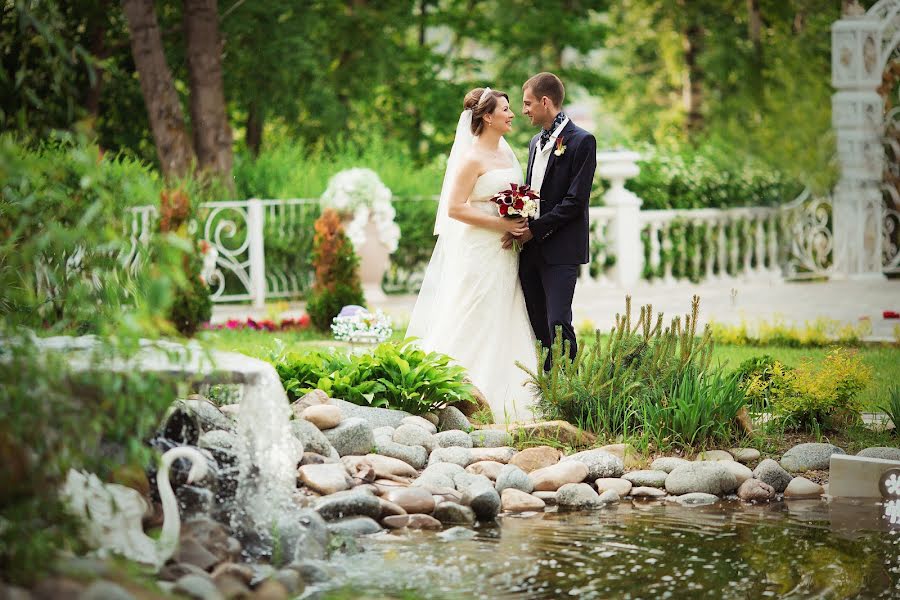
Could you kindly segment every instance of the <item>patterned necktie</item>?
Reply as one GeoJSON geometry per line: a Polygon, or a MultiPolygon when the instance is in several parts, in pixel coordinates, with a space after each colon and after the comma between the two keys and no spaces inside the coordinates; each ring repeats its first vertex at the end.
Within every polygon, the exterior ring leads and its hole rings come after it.
{"type": "Polygon", "coordinates": [[[566,117],[566,116],[563,112],[559,112],[548,129],[543,129],[540,135],[539,147],[541,151],[549,140],[552,133],[554,131],[562,124],[566,117]]]}

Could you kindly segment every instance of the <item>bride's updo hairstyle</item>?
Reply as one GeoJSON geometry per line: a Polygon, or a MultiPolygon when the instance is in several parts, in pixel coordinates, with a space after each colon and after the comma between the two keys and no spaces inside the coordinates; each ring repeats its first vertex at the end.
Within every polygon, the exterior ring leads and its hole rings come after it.
{"type": "Polygon", "coordinates": [[[509,101],[508,95],[504,92],[495,90],[491,90],[487,97],[482,99],[484,88],[475,88],[467,93],[464,100],[464,110],[473,110],[471,132],[477,137],[482,131],[485,125],[484,116],[493,113],[497,106],[498,98],[504,98],[509,101]]]}

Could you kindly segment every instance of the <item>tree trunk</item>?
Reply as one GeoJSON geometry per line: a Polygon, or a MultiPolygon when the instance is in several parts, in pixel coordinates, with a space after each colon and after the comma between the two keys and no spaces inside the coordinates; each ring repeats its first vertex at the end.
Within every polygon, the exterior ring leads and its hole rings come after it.
{"type": "Polygon", "coordinates": [[[683,42],[685,66],[683,85],[683,103],[686,114],[685,130],[689,142],[704,128],[703,103],[703,91],[704,73],[699,63],[705,33],[703,28],[695,22],[689,22],[685,28],[683,36],[683,42]]]}
{"type": "MultiPolygon", "coordinates": [[[[107,20],[108,0],[102,0],[99,4],[98,11],[91,16],[89,40],[89,54],[97,59],[98,63],[109,56],[109,50],[106,46],[105,41],[107,30],[107,20]]],[[[85,96],[84,104],[85,110],[94,120],[99,116],[101,100],[105,76],[103,68],[97,64],[93,64],[92,68],[94,77],[93,82],[89,82],[89,86],[85,96]]]]}
{"type": "Polygon", "coordinates": [[[764,80],[763,76],[764,62],[762,39],[762,17],[759,4],[759,0],[747,0],[748,20],[748,35],[753,47],[753,52],[751,60],[750,76],[750,82],[752,87],[751,91],[758,107],[762,107],[764,100],[764,80]]]}
{"type": "Polygon", "coordinates": [[[218,174],[226,185],[231,185],[232,153],[232,136],[228,121],[225,103],[221,62],[222,45],[218,25],[217,0],[184,0],[184,23],[190,92],[190,106],[194,137],[194,145],[200,169],[218,174]]]}
{"type": "Polygon", "coordinates": [[[195,158],[189,135],[186,130],[182,109],[164,53],[153,0],[122,0],[122,5],[128,24],[131,41],[132,52],[139,78],[162,171],[165,176],[182,176],[188,173],[195,158]]]}
{"type": "Polygon", "coordinates": [[[254,101],[250,105],[248,109],[248,115],[246,125],[246,134],[245,138],[247,147],[252,156],[257,157],[260,152],[263,136],[264,113],[258,102],[254,101]]]}

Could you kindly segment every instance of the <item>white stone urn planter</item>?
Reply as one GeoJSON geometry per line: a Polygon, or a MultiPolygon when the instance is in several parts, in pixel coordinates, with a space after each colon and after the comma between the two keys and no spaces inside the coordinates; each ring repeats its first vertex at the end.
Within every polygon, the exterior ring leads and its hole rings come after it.
{"type": "Polygon", "coordinates": [[[355,168],[340,172],[332,177],[320,201],[322,208],[333,208],[344,216],[345,231],[360,259],[359,272],[364,293],[368,302],[379,302],[386,299],[381,287],[381,282],[390,265],[390,254],[397,249],[400,231],[394,220],[396,214],[391,202],[392,193],[381,181],[377,174],[369,169],[355,168]]]}

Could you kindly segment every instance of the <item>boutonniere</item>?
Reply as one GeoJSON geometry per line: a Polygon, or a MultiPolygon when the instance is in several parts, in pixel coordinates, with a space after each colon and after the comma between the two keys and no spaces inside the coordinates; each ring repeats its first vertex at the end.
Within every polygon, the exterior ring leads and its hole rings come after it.
{"type": "Polygon", "coordinates": [[[559,136],[556,140],[556,147],[554,151],[554,155],[558,157],[562,156],[566,150],[566,146],[563,144],[564,138],[563,136],[559,136]]]}

